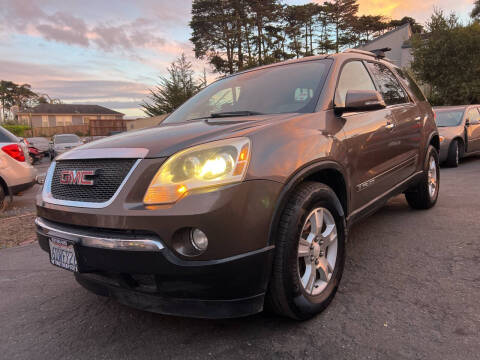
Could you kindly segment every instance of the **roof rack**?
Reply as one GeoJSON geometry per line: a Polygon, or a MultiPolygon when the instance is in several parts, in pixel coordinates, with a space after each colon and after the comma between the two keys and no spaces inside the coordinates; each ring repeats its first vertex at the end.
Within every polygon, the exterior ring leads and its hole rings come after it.
{"type": "Polygon", "coordinates": [[[386,48],[372,50],[370,51],[361,50],[357,49],[347,49],[342,52],[347,53],[355,53],[362,54],[368,56],[372,56],[379,59],[385,59],[386,57],[385,53],[392,50],[391,49],[391,48],[386,47],[386,48]]]}
{"type": "Polygon", "coordinates": [[[392,49],[388,47],[383,48],[370,51],[377,56],[375,57],[382,59],[386,58],[386,57],[385,53],[391,51],[392,49]]]}

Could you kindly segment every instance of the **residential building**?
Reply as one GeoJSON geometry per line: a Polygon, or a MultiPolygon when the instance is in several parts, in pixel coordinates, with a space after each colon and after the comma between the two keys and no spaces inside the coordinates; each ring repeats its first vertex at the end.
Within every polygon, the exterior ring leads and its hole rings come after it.
{"type": "Polygon", "coordinates": [[[360,50],[368,51],[385,48],[391,48],[392,50],[386,53],[387,57],[396,65],[402,68],[409,68],[412,61],[413,61],[413,57],[411,53],[411,40],[413,33],[411,25],[408,23],[384,34],[361,46],[357,47],[360,50]]]}
{"type": "Polygon", "coordinates": [[[33,128],[43,128],[67,126],[89,125],[90,120],[123,120],[124,114],[98,105],[66,104],[40,104],[32,108],[17,112],[19,123],[29,125],[33,128]]]}

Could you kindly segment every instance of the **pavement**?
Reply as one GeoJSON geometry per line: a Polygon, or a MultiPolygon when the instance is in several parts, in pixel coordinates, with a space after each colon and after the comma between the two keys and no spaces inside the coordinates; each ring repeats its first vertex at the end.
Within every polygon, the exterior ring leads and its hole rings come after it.
{"type": "Polygon", "coordinates": [[[353,228],[347,247],[347,259],[343,279],[336,297],[326,311],[308,322],[297,322],[265,314],[240,319],[213,321],[173,317],[139,311],[87,292],[75,282],[72,274],[49,264],[48,255],[40,250],[37,244],[0,250],[0,358],[9,359],[269,359],[480,359],[480,199],[479,192],[480,158],[467,160],[457,169],[441,169],[441,191],[437,207],[428,211],[411,211],[402,196],[392,199],[382,210],[353,228]]]}

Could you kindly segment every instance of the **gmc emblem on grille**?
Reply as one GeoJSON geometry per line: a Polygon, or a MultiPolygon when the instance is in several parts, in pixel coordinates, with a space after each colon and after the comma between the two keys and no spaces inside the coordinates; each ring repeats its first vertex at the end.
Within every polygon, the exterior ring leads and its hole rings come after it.
{"type": "Polygon", "coordinates": [[[77,185],[94,186],[94,179],[92,179],[96,174],[97,170],[65,170],[60,173],[60,183],[66,185],[77,185]]]}

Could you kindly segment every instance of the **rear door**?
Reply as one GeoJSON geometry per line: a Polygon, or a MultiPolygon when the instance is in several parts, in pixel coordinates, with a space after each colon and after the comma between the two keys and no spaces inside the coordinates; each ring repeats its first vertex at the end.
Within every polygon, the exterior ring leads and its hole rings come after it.
{"type": "Polygon", "coordinates": [[[392,71],[388,67],[383,64],[375,62],[367,62],[367,67],[371,73],[376,83],[378,90],[382,95],[394,118],[395,126],[392,132],[392,138],[390,143],[388,144],[390,153],[396,166],[392,171],[393,175],[398,178],[399,182],[405,179],[415,171],[416,165],[419,159],[422,123],[422,119],[420,111],[417,105],[415,104],[392,71]]]}
{"type": "Polygon", "coordinates": [[[468,125],[466,126],[467,136],[467,152],[473,152],[480,151],[480,113],[478,107],[472,107],[467,110],[466,116],[466,121],[468,121],[468,125]]]}
{"type": "MultiPolygon", "coordinates": [[[[393,133],[394,125],[394,116],[391,109],[387,108],[375,111],[345,113],[341,116],[344,122],[344,129],[348,154],[349,170],[352,184],[354,188],[351,199],[353,208],[357,209],[386,192],[394,186],[398,180],[391,175],[391,171],[396,165],[392,150],[395,141],[393,133]]],[[[346,62],[341,70],[335,95],[335,107],[344,107],[346,95],[349,90],[376,90],[375,85],[363,62],[359,60],[346,62]]]]}

